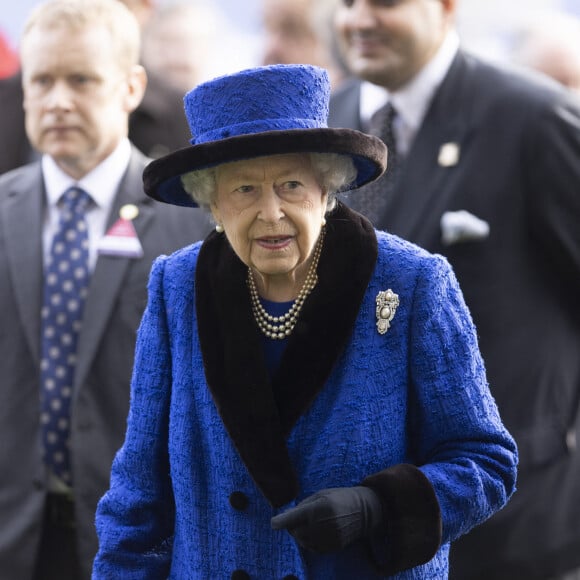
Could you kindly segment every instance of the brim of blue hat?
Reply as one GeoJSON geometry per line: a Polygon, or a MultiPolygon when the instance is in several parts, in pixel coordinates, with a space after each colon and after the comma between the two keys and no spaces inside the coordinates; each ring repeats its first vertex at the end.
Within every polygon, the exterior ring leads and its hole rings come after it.
{"type": "Polygon", "coordinates": [[[387,151],[385,144],[378,138],[352,129],[317,128],[319,129],[300,129],[280,131],[271,131],[237,136],[185,147],[153,161],[146,167],[143,175],[144,189],[147,195],[158,201],[185,207],[197,207],[191,196],[182,186],[181,176],[192,171],[216,166],[225,163],[265,156],[293,153],[335,153],[351,156],[358,172],[356,180],[349,189],[355,189],[380,177],[386,169],[387,151]]]}

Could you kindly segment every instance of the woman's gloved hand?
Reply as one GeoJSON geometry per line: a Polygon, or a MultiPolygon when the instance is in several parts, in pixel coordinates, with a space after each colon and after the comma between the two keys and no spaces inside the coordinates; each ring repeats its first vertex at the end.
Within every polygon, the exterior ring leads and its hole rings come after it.
{"type": "Polygon", "coordinates": [[[271,525],[274,530],[286,529],[302,547],[318,553],[326,553],[340,550],[362,537],[367,536],[381,525],[383,518],[381,501],[372,489],[362,486],[324,489],[307,498],[294,507],[272,518],[271,525]]]}

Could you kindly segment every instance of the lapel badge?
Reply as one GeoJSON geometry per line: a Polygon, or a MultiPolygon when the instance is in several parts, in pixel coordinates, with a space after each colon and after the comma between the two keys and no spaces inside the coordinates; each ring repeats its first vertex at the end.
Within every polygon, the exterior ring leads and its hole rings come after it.
{"type": "Polygon", "coordinates": [[[139,214],[139,209],[136,205],[132,204],[127,204],[122,206],[119,212],[121,219],[130,221],[135,219],[139,214]]]}
{"type": "Polygon", "coordinates": [[[134,226],[133,221],[139,214],[139,208],[133,204],[127,204],[122,206],[119,212],[119,219],[109,228],[104,237],[100,239],[97,248],[99,255],[133,258],[137,259],[143,257],[144,251],[134,226]]]}
{"type": "Polygon", "coordinates": [[[376,298],[376,307],[377,327],[379,334],[385,334],[390,327],[390,323],[394,317],[399,303],[399,296],[390,289],[379,292],[376,298]]]}
{"type": "Polygon", "coordinates": [[[438,164],[442,167],[451,167],[457,165],[459,161],[460,157],[460,147],[458,143],[453,142],[449,142],[444,144],[440,147],[438,158],[438,164]]]}

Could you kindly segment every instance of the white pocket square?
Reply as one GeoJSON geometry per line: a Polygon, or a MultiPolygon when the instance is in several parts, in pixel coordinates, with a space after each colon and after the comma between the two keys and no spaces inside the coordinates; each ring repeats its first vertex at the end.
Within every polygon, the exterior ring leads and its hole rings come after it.
{"type": "Polygon", "coordinates": [[[465,210],[458,211],[450,211],[443,214],[441,218],[442,243],[445,245],[451,245],[457,243],[469,241],[476,241],[486,239],[489,235],[490,229],[489,224],[485,221],[465,210]]]}

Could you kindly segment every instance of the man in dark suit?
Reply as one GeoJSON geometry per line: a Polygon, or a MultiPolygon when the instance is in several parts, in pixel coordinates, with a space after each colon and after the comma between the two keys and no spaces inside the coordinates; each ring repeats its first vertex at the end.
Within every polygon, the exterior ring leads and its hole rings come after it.
{"type": "Polygon", "coordinates": [[[142,172],[148,161],[127,139],[129,116],[142,99],[146,80],[142,67],[138,65],[139,30],[133,15],[118,0],[52,0],[38,6],[28,20],[21,43],[26,129],[31,142],[42,154],[42,160],[9,172],[0,178],[0,350],[0,577],[4,580],[88,580],[97,546],[94,518],[97,503],[109,484],[109,472],[114,454],[123,441],[129,401],[129,387],[136,333],[146,301],[148,275],[153,259],[202,238],[209,230],[208,218],[197,210],[187,211],[151,201],[142,190],[142,172]],[[87,203],[86,211],[63,209],[69,193],[87,203]],[[76,316],[67,320],[61,305],[76,316]],[[70,262],[62,261],[63,247],[70,262]],[[74,214],[74,228],[66,221],[74,214]],[[71,372],[70,383],[62,382],[71,372]]]}
{"type": "Polygon", "coordinates": [[[342,0],[337,10],[335,24],[343,55],[352,73],[361,79],[338,89],[331,102],[329,125],[367,130],[374,111],[388,101],[396,112],[390,131],[396,137],[391,170],[387,169],[382,188],[367,191],[369,202],[375,194],[375,204],[360,206],[378,226],[446,256],[454,268],[476,323],[492,389],[505,423],[519,444],[520,462],[517,491],[505,509],[452,545],[451,577],[460,580],[537,579],[558,578],[580,567],[580,452],[577,447],[580,395],[580,107],[572,95],[547,82],[500,70],[462,52],[454,27],[455,0],[342,0]]]}

